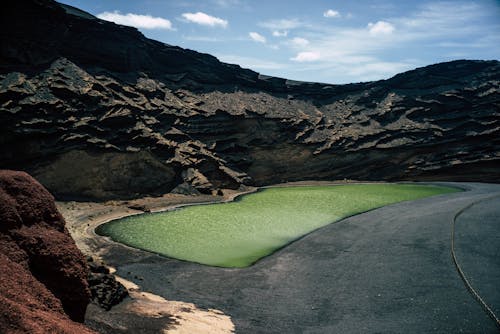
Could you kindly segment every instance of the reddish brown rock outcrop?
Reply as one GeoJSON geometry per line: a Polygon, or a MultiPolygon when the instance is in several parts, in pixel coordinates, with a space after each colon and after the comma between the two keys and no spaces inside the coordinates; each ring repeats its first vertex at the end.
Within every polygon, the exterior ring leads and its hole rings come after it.
{"type": "Polygon", "coordinates": [[[84,257],[78,249],[65,227],[65,221],[55,207],[54,199],[46,189],[26,173],[13,171],[0,171],[0,333],[95,333],[76,321],[82,322],[89,299],[89,289],[86,281],[87,269],[84,257]]]}

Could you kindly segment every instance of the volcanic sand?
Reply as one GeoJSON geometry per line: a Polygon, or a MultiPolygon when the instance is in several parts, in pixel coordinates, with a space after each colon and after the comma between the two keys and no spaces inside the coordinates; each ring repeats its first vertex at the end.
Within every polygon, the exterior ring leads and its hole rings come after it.
{"type": "MultiPolygon", "coordinates": [[[[476,201],[488,200],[473,211],[475,219],[469,220],[467,215],[460,216],[458,228],[465,226],[483,239],[459,238],[457,253],[462,256],[466,247],[480,247],[480,240],[500,234],[498,202],[489,198],[500,195],[500,185],[468,183],[447,183],[443,185],[463,187],[469,191],[390,205],[328,225],[291,244],[247,269],[229,269],[210,267],[163,257],[116,243],[92,233],[94,227],[112,218],[141,212],[127,207],[129,203],[60,203],[59,207],[67,219],[78,245],[93,254],[97,254],[109,264],[116,267],[120,276],[138,285],[141,289],[169,299],[190,301],[203,309],[218,309],[230,316],[238,333],[304,333],[349,332],[353,333],[396,332],[418,333],[469,332],[497,333],[494,324],[467,291],[453,266],[449,252],[450,234],[450,221],[459,210],[476,201]],[[484,215],[494,220],[483,233],[477,224],[484,215]]],[[[500,276],[500,266],[491,254],[476,254],[463,257],[466,273],[478,278],[476,270],[481,267],[482,282],[475,279],[476,289],[489,292],[488,299],[494,310],[500,311],[500,290],[490,287],[500,276]],[[489,261],[487,268],[480,264],[489,261]]],[[[180,202],[200,202],[199,198],[176,198],[162,198],[162,209],[180,202]]],[[[134,333],[135,328],[125,328],[123,333],[134,333]]],[[[221,197],[210,197],[203,200],[225,200],[221,197]]],[[[159,207],[156,199],[153,206],[153,210],[159,207]]],[[[499,248],[489,247],[488,252],[499,248]]]]}

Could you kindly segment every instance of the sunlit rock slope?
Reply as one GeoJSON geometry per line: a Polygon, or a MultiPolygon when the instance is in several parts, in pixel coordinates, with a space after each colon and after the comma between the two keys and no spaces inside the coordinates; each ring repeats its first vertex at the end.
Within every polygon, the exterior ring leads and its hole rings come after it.
{"type": "Polygon", "coordinates": [[[238,66],[222,63],[212,56],[147,39],[135,29],[100,20],[77,9],[48,0],[22,0],[3,4],[0,23],[0,167],[27,170],[58,197],[98,199],[156,194],[174,191],[207,193],[223,188],[237,188],[242,184],[261,185],[292,180],[318,179],[403,180],[453,180],[496,181],[500,180],[500,65],[498,61],[460,60],[428,66],[400,74],[388,80],[344,85],[299,82],[264,76],[238,66]]]}

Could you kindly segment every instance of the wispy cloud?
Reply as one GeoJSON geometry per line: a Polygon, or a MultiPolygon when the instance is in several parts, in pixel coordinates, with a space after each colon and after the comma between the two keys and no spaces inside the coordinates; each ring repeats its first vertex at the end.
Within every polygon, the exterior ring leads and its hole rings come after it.
{"type": "Polygon", "coordinates": [[[339,18],[341,16],[339,12],[335,10],[329,9],[323,13],[323,16],[327,18],[339,18]]]}
{"type": "Polygon", "coordinates": [[[286,37],[288,35],[288,31],[286,30],[281,31],[279,30],[274,30],[272,33],[273,36],[278,37],[286,37]]]}
{"type": "Polygon", "coordinates": [[[182,17],[189,22],[195,23],[201,25],[213,27],[219,26],[225,28],[227,27],[228,23],[228,21],[224,19],[218,17],[212,16],[202,12],[197,12],[195,13],[184,13],[183,12],[182,17]]]}
{"type": "Polygon", "coordinates": [[[386,35],[391,34],[393,33],[395,29],[393,25],[391,23],[383,21],[379,21],[375,23],[370,22],[367,26],[371,35],[386,35]]]}
{"type": "Polygon", "coordinates": [[[262,35],[256,32],[251,32],[250,31],[249,36],[253,41],[261,43],[266,43],[266,38],[262,35]]]}
{"type": "Polygon", "coordinates": [[[427,38],[440,37],[444,38],[455,37],[465,37],[471,34],[483,34],[488,32],[480,22],[486,16],[490,14],[477,4],[473,2],[435,2],[426,4],[422,6],[419,12],[407,17],[394,18],[390,21],[408,33],[420,38],[427,38]]]}
{"type": "Polygon", "coordinates": [[[290,42],[292,46],[301,47],[301,48],[305,47],[309,44],[309,40],[308,40],[304,38],[299,37],[295,37],[288,42],[290,42]]]}
{"type": "Polygon", "coordinates": [[[97,15],[97,17],[103,20],[110,21],[118,24],[130,26],[138,28],[149,29],[160,29],[173,30],[173,28],[170,20],[159,17],[155,17],[148,15],[133,14],[133,13],[122,14],[118,11],[114,11],[112,12],[104,12],[97,15]]]}
{"type": "Polygon", "coordinates": [[[321,57],[321,56],[320,52],[312,51],[308,51],[304,52],[299,52],[295,57],[291,58],[292,61],[301,62],[311,62],[318,61],[321,57]]]}
{"type": "Polygon", "coordinates": [[[295,18],[291,18],[293,19],[283,19],[271,20],[258,23],[259,26],[265,28],[272,30],[277,30],[279,31],[295,29],[304,25],[301,21],[295,18]]]}
{"type": "Polygon", "coordinates": [[[402,71],[429,64],[424,52],[419,52],[415,55],[403,50],[410,50],[430,48],[443,47],[442,59],[436,59],[432,61],[444,61],[459,55],[463,58],[474,54],[474,49],[482,48],[492,55],[500,51],[500,21],[495,25],[491,20],[491,15],[484,7],[472,2],[439,2],[423,3],[417,10],[407,15],[396,17],[385,17],[381,20],[350,27],[325,25],[302,22],[301,29],[296,30],[306,39],[307,43],[295,38],[283,43],[291,52],[291,61],[301,63],[301,67],[291,67],[291,72],[296,73],[298,78],[303,78],[300,73],[314,72],[320,74],[322,78],[339,76],[351,78],[350,81],[362,81],[386,78],[402,71]],[[483,23],[484,18],[490,16],[490,23],[483,23]]]}
{"type": "MultiPolygon", "coordinates": [[[[242,56],[224,55],[219,58],[224,61],[238,64],[265,73],[280,76],[288,76],[294,79],[313,80],[335,83],[373,80],[387,78],[397,73],[434,62],[450,60],[457,57],[464,58],[473,58],[496,59],[500,53],[500,21],[494,19],[500,14],[500,5],[484,5],[488,0],[458,0],[454,1],[426,0],[418,4],[408,6],[390,5],[371,8],[369,2],[365,9],[369,11],[369,15],[362,11],[353,11],[354,19],[349,19],[349,12],[336,11],[334,7],[325,7],[308,18],[307,13],[300,16],[288,16],[291,11],[285,11],[282,17],[278,16],[271,20],[262,19],[255,27],[238,33],[242,56]],[[252,42],[259,43],[259,48],[251,47],[252,42]],[[256,58],[248,56],[253,54],[256,58]]],[[[228,42],[227,37],[215,37],[211,34],[199,33],[206,36],[198,40],[228,42]]],[[[210,5],[217,6],[217,0],[209,0],[210,5]]],[[[234,48],[234,44],[228,43],[229,48],[234,48]]],[[[250,3],[244,0],[234,0],[244,3],[250,3]]]]}

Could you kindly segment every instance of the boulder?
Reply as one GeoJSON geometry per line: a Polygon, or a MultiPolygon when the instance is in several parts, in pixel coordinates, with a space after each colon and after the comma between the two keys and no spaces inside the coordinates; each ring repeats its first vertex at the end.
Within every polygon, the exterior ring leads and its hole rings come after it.
{"type": "Polygon", "coordinates": [[[79,323],[84,321],[85,311],[90,299],[90,293],[86,279],[88,270],[85,259],[76,246],[65,226],[65,221],[56,208],[53,197],[40,183],[24,172],[1,170],[0,175],[0,269],[0,333],[95,333],[79,323]]]}

